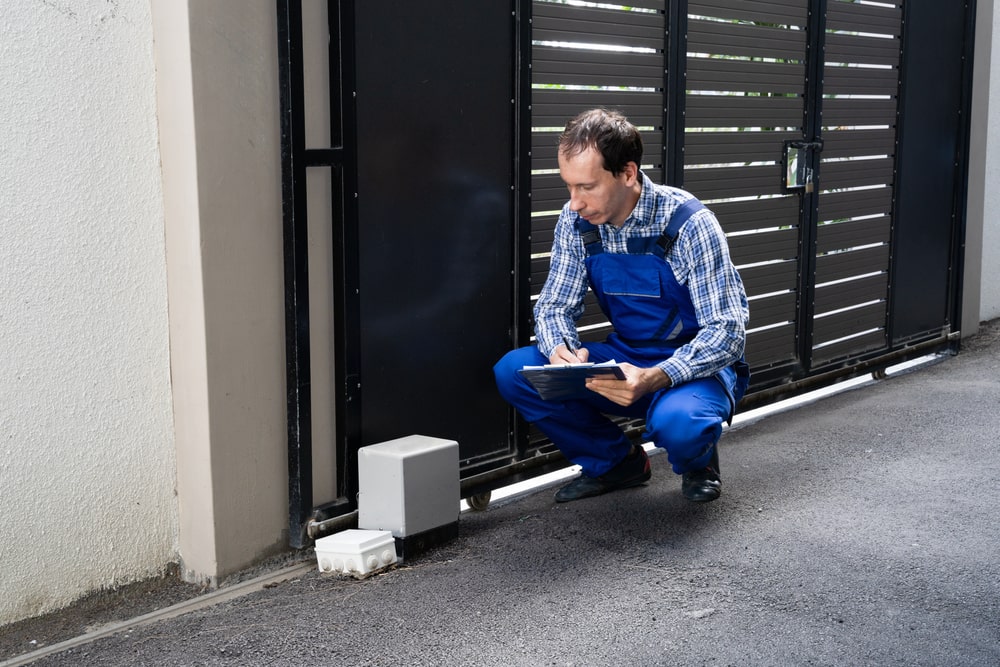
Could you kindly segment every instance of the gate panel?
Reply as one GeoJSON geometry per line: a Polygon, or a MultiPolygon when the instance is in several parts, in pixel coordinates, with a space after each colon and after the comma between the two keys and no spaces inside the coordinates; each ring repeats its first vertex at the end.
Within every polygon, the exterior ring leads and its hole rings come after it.
{"type": "Polygon", "coordinates": [[[840,0],[828,0],[822,106],[822,135],[825,143],[819,173],[820,189],[818,213],[815,303],[811,366],[817,366],[846,356],[886,349],[892,204],[895,173],[895,148],[902,13],[898,3],[862,4],[840,0]]]}
{"type": "Polygon", "coordinates": [[[395,0],[357,3],[358,228],[360,363],[360,447],[414,433],[457,440],[464,470],[485,461],[510,460],[510,411],[495,389],[491,365],[511,347],[513,244],[514,85],[515,33],[511,2],[473,3],[443,0],[426,4],[395,0]]]}
{"type": "Polygon", "coordinates": [[[910,1],[906,3],[905,49],[908,57],[903,69],[899,163],[892,306],[892,338],[894,345],[949,331],[960,322],[954,284],[961,281],[960,233],[964,216],[969,111],[971,92],[971,36],[976,3],[965,3],[967,15],[960,10],[963,3],[933,3],[910,1]]]}
{"type": "Polygon", "coordinates": [[[751,312],[746,355],[757,376],[789,373],[780,369],[797,365],[800,316],[800,275],[801,202],[798,195],[782,193],[779,166],[784,141],[802,138],[805,133],[804,102],[808,49],[808,7],[801,1],[748,2],[741,0],[691,0],[688,4],[683,187],[702,199],[716,214],[729,239],[732,256],[746,284],[751,312]]]}

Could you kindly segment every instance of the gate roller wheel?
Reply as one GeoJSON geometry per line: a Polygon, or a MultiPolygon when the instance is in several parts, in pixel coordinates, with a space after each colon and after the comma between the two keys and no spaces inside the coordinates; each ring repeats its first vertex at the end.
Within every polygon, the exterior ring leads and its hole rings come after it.
{"type": "Polygon", "coordinates": [[[466,501],[470,508],[475,511],[482,511],[486,510],[491,499],[491,492],[487,492],[480,494],[471,496],[466,499],[466,501]]]}

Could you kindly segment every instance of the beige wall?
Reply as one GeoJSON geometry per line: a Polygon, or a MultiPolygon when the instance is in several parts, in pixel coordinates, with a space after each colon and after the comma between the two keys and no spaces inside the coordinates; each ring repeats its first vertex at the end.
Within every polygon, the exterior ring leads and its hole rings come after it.
{"type": "Polygon", "coordinates": [[[976,128],[980,130],[985,123],[985,140],[983,134],[973,135],[973,150],[985,152],[985,168],[974,156],[973,168],[982,168],[984,186],[981,199],[975,203],[982,208],[984,221],[982,239],[982,269],[980,282],[969,285],[968,290],[975,291],[978,286],[981,296],[980,320],[990,320],[1000,317],[1000,251],[1000,144],[1000,15],[995,0],[980,0],[979,6],[980,18],[977,52],[992,47],[982,61],[992,65],[983,67],[984,74],[975,81],[977,98],[989,100],[986,106],[981,102],[976,106],[973,117],[976,128]],[[987,121],[977,123],[975,112],[980,112],[987,121]]]}
{"type": "Polygon", "coordinates": [[[287,480],[284,381],[284,319],[277,67],[276,9],[269,0],[216,0],[209,2],[153,0],[170,312],[170,332],[180,508],[180,556],[187,579],[211,582],[287,546],[287,480]]]}
{"type": "Polygon", "coordinates": [[[970,119],[970,145],[965,244],[962,305],[962,320],[959,324],[963,337],[975,334],[986,309],[986,304],[981,301],[980,287],[984,260],[983,247],[984,226],[990,215],[986,207],[987,169],[990,159],[988,148],[989,125],[991,53],[992,49],[993,8],[991,0],[977,4],[977,31],[974,59],[973,86],[973,107],[970,119]]]}

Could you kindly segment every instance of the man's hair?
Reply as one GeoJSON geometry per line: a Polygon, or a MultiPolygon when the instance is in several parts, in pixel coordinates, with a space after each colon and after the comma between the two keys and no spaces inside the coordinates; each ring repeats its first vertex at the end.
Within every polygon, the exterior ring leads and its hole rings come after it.
{"type": "Polygon", "coordinates": [[[629,161],[640,165],[642,156],[642,141],[639,131],[619,112],[598,108],[583,112],[568,122],[559,140],[559,153],[571,158],[593,146],[603,156],[603,167],[617,177],[629,161]]]}

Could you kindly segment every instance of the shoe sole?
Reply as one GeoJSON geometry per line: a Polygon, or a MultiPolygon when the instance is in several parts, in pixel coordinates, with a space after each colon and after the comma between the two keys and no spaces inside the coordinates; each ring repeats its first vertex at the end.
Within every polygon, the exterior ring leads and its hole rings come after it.
{"type": "Polygon", "coordinates": [[[556,492],[554,497],[555,501],[561,503],[570,502],[587,498],[595,497],[616,491],[635,487],[643,485],[651,479],[651,471],[642,477],[622,484],[617,484],[605,489],[595,492],[568,498],[560,498],[559,493],[562,489],[556,492]]]}

